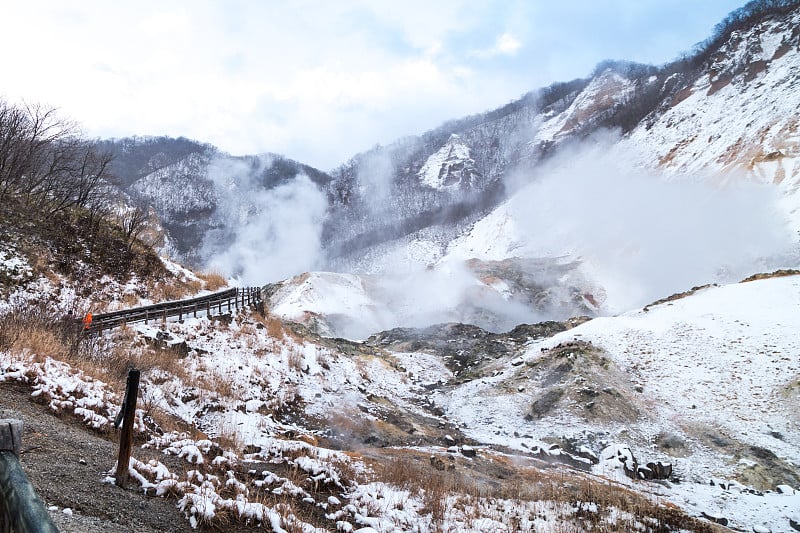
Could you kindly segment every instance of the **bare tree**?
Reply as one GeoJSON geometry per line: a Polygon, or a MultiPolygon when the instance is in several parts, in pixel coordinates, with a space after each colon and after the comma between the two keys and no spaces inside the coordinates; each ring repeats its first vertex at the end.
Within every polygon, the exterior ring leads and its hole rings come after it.
{"type": "Polygon", "coordinates": [[[74,123],[60,118],[55,109],[36,105],[13,106],[0,99],[0,201],[7,202],[11,200],[49,216],[77,207],[87,209],[93,214],[98,211],[102,203],[103,190],[111,160],[110,154],[98,153],[93,143],[85,141],[74,123]]]}
{"type": "Polygon", "coordinates": [[[134,241],[139,237],[141,232],[145,229],[149,216],[148,210],[138,206],[124,213],[121,219],[121,224],[129,251],[134,241]]]}
{"type": "Polygon", "coordinates": [[[57,175],[65,171],[69,165],[70,156],[69,143],[77,136],[77,129],[74,124],[59,118],[54,108],[46,108],[39,105],[26,105],[22,107],[15,107],[0,101],[0,131],[2,151],[0,158],[0,200],[5,200],[8,196],[13,195],[28,204],[40,199],[41,195],[49,191],[57,175]]]}

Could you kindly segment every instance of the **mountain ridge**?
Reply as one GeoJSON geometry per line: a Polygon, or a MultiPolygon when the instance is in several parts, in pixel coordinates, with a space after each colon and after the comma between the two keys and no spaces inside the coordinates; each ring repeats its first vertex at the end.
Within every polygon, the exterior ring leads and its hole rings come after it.
{"type": "MultiPolygon", "coordinates": [[[[779,210],[794,233],[800,231],[800,140],[797,133],[800,57],[800,1],[757,1],[733,12],[692,52],[659,67],[618,60],[601,61],[588,77],[549,85],[494,110],[446,122],[438,128],[362,152],[326,173],[276,155],[235,158],[195,142],[193,155],[183,156],[188,141],[172,140],[179,152],[172,160],[155,150],[140,168],[157,169],[135,180],[128,192],[158,211],[179,259],[241,278],[248,284],[272,283],[314,270],[397,279],[432,268],[471,273],[472,283],[493,300],[497,295],[508,304],[535,301],[542,284],[519,285],[518,279],[534,279],[523,267],[546,257],[561,257],[578,266],[570,280],[576,307],[550,319],[586,313],[585,298],[592,313],[613,313],[691,286],[793,265],[785,240],[768,213],[775,193],[779,210]],[[749,249],[742,256],[756,263],[736,264],[721,244],[710,246],[721,258],[704,261],[696,273],[670,277],[672,283],[648,289],[638,288],[606,261],[598,261],[597,243],[571,241],[561,226],[572,227],[572,234],[591,235],[637,276],[642,276],[648,239],[611,241],[607,234],[635,227],[648,228],[682,204],[688,204],[695,229],[680,221],[681,230],[693,235],[700,226],[714,229],[705,239],[733,245],[723,233],[726,222],[750,240],[759,230],[776,250],[742,241],[749,249]],[[487,277],[486,265],[446,266],[474,259],[480,262],[511,261],[487,277]],[[750,210],[758,213],[758,230],[750,231],[736,221],[750,210]],[[739,181],[765,184],[769,190],[736,191],[739,181]],[[658,194],[673,205],[648,208],[659,203],[658,194]],[[276,261],[286,262],[284,269],[269,268],[276,261]],[[312,187],[302,185],[302,175],[309,176],[312,187]],[[603,213],[604,204],[621,216],[603,213]],[[722,198],[705,205],[705,196],[722,198]],[[707,180],[707,189],[691,184],[707,180]],[[660,181],[675,183],[674,187],[661,187],[660,181]]],[[[668,239],[675,254],[704,254],[699,238],[680,244],[658,227],[658,239],[668,239]]],[[[650,270],[662,271],[672,259],[663,253],[650,270]]]]}
{"type": "MultiPolygon", "coordinates": [[[[601,129],[617,128],[627,140],[629,135],[643,142],[654,125],[697,92],[698,80],[709,74],[709,98],[733,82],[758,83],[757,77],[770,72],[770,64],[797,55],[799,36],[791,28],[769,57],[755,53],[756,35],[774,30],[776,20],[790,16],[799,4],[795,1],[763,1],[751,2],[732,13],[716,27],[712,35],[689,54],[659,67],[609,59],[598,64],[589,77],[556,84],[527,93],[518,100],[487,112],[449,121],[419,136],[400,139],[383,148],[379,146],[355,155],[347,162],[326,172],[272,154],[275,161],[288,163],[274,170],[277,180],[292,180],[301,172],[308,174],[326,196],[329,206],[323,229],[324,255],[333,258],[358,253],[381,241],[374,228],[383,226],[394,228],[387,236],[394,238],[428,228],[434,229],[443,223],[428,213],[444,210],[446,223],[462,221],[468,226],[508,195],[509,176],[534,169],[564,146],[601,129]],[[455,162],[459,166],[470,160],[467,180],[458,189],[441,190],[419,176],[449,172],[439,164],[438,172],[430,158],[446,147],[451,135],[458,135],[471,157],[455,162]],[[734,49],[731,39],[750,28],[750,47],[734,49]],[[744,50],[734,61],[725,61],[727,51],[744,50]]],[[[677,146],[682,140],[664,139],[659,149],[658,167],[680,166],[675,159],[687,146],[677,146]]],[[[171,221],[169,208],[156,208],[169,226],[186,232],[188,223],[213,215],[214,200],[209,198],[198,214],[185,222],[171,221]]],[[[155,152],[143,167],[165,171],[158,164],[163,155],[155,152]]],[[[761,155],[767,162],[782,158],[778,148],[761,155]]],[[[175,138],[172,149],[187,151],[189,141],[175,138]]],[[[216,153],[215,148],[195,142],[194,152],[216,153]]],[[[152,138],[121,142],[125,145],[152,144],[152,138]]],[[[178,237],[177,247],[182,255],[190,249],[178,237]]],[[[197,169],[193,177],[202,180],[204,169],[197,169]]],[[[138,201],[153,201],[152,195],[143,194],[138,201]]],[[[179,200],[182,188],[172,193],[179,200]]],[[[192,257],[194,263],[209,259],[192,257]]]]}

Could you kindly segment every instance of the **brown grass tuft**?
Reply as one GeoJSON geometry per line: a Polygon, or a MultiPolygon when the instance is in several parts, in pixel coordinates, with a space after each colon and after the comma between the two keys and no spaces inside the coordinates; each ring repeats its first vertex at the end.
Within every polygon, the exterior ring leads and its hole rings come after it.
{"type": "Polygon", "coordinates": [[[302,372],[305,368],[305,361],[304,356],[302,351],[299,347],[295,346],[290,346],[287,356],[287,363],[289,368],[293,370],[298,372],[302,372]]]}
{"type": "Polygon", "coordinates": [[[265,327],[267,331],[268,336],[277,340],[280,341],[284,340],[287,336],[293,337],[292,333],[283,323],[281,319],[274,315],[269,314],[263,315],[259,313],[252,313],[251,318],[265,327]]]}
{"type": "Polygon", "coordinates": [[[202,375],[197,378],[201,386],[221,398],[234,398],[234,388],[232,380],[227,376],[223,376],[213,371],[212,370],[209,374],[202,375]]]}
{"type": "Polygon", "coordinates": [[[205,289],[210,291],[214,291],[227,286],[227,281],[223,274],[213,271],[208,273],[200,273],[196,275],[204,282],[205,289]]]}

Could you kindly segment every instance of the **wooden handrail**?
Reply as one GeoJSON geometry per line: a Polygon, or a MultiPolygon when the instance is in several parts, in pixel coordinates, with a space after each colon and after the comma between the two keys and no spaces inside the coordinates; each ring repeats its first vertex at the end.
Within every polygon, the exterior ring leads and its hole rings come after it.
{"type": "Polygon", "coordinates": [[[181,316],[191,313],[196,316],[198,310],[205,311],[209,316],[215,308],[221,315],[223,306],[227,306],[229,312],[234,307],[238,309],[241,301],[241,307],[246,306],[245,301],[250,302],[246,305],[260,307],[262,299],[261,289],[256,287],[248,287],[244,288],[234,288],[212,294],[181,300],[166,302],[94,315],[88,330],[83,331],[95,332],[113,328],[125,323],[131,323],[175,316],[181,316]]]}
{"type": "Polygon", "coordinates": [[[0,421],[0,515],[0,526],[6,530],[10,530],[19,533],[58,533],[41,499],[23,471],[18,458],[19,450],[21,445],[22,421],[5,419],[0,421]]]}

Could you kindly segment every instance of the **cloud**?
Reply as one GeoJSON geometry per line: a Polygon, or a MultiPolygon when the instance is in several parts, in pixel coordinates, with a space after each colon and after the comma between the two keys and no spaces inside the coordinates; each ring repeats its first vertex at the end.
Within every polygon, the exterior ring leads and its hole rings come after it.
{"type": "Polygon", "coordinates": [[[471,53],[472,56],[482,59],[487,59],[499,56],[512,56],[516,54],[524,44],[521,41],[509,33],[506,32],[498,36],[494,44],[491,48],[484,50],[476,50],[471,53]]]}
{"type": "Polygon", "coordinates": [[[444,121],[500,106],[530,90],[558,81],[586,75],[599,60],[632,53],[630,59],[647,60],[640,50],[662,62],[702,39],[735,2],[727,0],[700,6],[681,0],[657,8],[611,9],[588,2],[561,3],[448,1],[368,2],[362,0],[275,2],[190,0],[127,2],[32,0],[4,5],[4,30],[0,35],[0,47],[15,53],[0,56],[4,96],[55,105],[83,125],[92,137],[143,134],[186,136],[214,144],[234,154],[276,152],[327,170],[375,144],[432,129],[444,121]],[[478,57],[471,53],[479,43],[493,43],[478,57]],[[693,16],[683,21],[669,14],[690,10],[693,16]],[[660,28],[658,22],[669,18],[671,31],[660,28]],[[686,25],[693,27],[691,36],[683,37],[686,25]]]}

